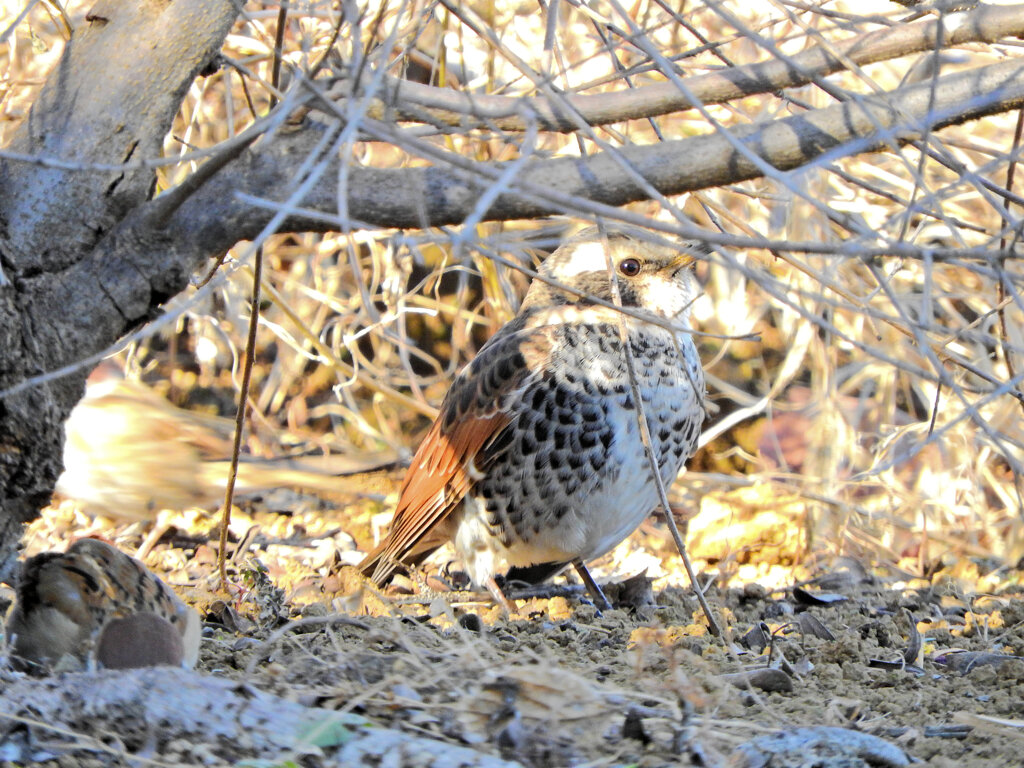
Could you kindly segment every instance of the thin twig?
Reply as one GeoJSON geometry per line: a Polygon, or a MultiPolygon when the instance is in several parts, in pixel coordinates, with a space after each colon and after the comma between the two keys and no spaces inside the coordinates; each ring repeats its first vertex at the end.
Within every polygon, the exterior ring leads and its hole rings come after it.
{"type": "MultiPolygon", "coordinates": [[[[999,341],[1010,379],[1015,377],[1015,365],[1012,352],[1009,348],[1007,342],[1009,337],[1006,316],[1005,304],[1006,296],[1006,280],[1000,269],[1000,275],[997,281],[997,297],[1000,307],[998,311],[1000,335],[999,341]]],[[[1012,159],[1016,157],[1016,149],[1020,146],[1022,135],[1024,131],[1024,110],[1020,110],[1018,115],[1013,138],[1011,154],[1012,159]]],[[[1017,162],[1015,158],[1008,163],[1006,181],[1006,189],[1012,192],[1017,162]]],[[[1004,235],[1000,240],[1000,251],[1005,250],[1007,243],[1007,239],[1004,235]]],[[[1010,207],[1010,198],[1003,199],[1004,210],[1008,212],[1010,207]]],[[[1019,400],[1021,408],[1024,411],[1024,400],[1019,400]]]]}
{"type": "MultiPolygon", "coordinates": [[[[249,324],[243,364],[243,371],[235,422],[230,467],[222,513],[218,558],[221,588],[227,590],[227,543],[234,489],[237,476],[240,449],[245,420],[249,407],[249,393],[252,370],[255,358],[256,333],[259,323],[261,289],[263,265],[263,247],[256,247],[254,254],[254,260],[249,324]]],[[[284,36],[287,21],[288,3],[280,6],[277,22],[272,77],[273,90],[270,102],[271,111],[277,104],[276,94],[279,85],[284,36]]]]}
{"type": "Polygon", "coordinates": [[[253,365],[255,358],[256,333],[259,322],[260,299],[263,261],[262,257],[263,249],[258,247],[254,255],[252,290],[250,302],[250,314],[243,366],[243,372],[235,421],[230,468],[226,486],[219,541],[218,563],[221,589],[227,590],[227,576],[226,553],[234,490],[237,474],[241,442],[245,420],[249,407],[249,390],[253,365]]]}
{"type": "MultiPolygon", "coordinates": [[[[632,398],[635,405],[637,422],[648,463],[654,479],[660,503],[665,511],[666,522],[681,558],[699,604],[706,617],[710,632],[717,637],[722,637],[722,630],[709,605],[692,565],[683,539],[676,524],[665,486],[661,476],[658,458],[655,452],[635,369],[635,364],[630,343],[626,316],[620,312],[618,326],[619,336],[630,384],[632,398]]],[[[605,254],[614,304],[621,308],[622,302],[609,246],[605,240],[605,254]]],[[[695,391],[695,396],[699,402],[703,402],[703,393],[695,391]]],[[[603,223],[599,221],[599,226],[603,227],[603,223]]]]}

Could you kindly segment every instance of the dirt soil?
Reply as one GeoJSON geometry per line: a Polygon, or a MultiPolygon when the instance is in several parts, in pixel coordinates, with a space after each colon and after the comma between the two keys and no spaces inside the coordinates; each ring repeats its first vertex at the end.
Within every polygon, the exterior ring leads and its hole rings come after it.
{"type": "MultiPolygon", "coordinates": [[[[721,589],[712,580],[707,596],[724,629],[724,638],[712,636],[692,594],[675,573],[633,579],[628,588],[608,587],[618,607],[601,614],[582,597],[582,588],[557,578],[549,596],[517,600],[518,614],[506,618],[486,600],[456,602],[440,596],[420,601],[403,593],[385,598],[353,581],[347,563],[358,559],[354,538],[313,502],[303,511],[284,516],[261,510],[239,515],[235,525],[253,532],[247,558],[233,569],[240,596],[228,605],[203,587],[212,569],[212,550],[202,537],[182,533],[166,538],[147,562],[206,616],[199,670],[301,703],[366,716],[371,722],[531,766],[599,765],[820,766],[905,765],[884,749],[901,750],[911,762],[933,766],[1024,766],[1024,684],[1024,647],[1024,591],[1012,585],[988,595],[965,595],[961,581],[939,575],[929,582],[878,576],[850,559],[835,561],[813,582],[772,592],[756,583],[721,589]],[[880,738],[866,747],[833,743],[834,731],[796,732],[797,746],[751,756],[737,747],[777,731],[809,726],[837,726],[880,738]]],[[[234,764],[255,756],[240,743],[193,744],[183,740],[123,737],[124,749],[162,764],[234,764]]],[[[130,765],[133,760],[93,756],[73,739],[46,766],[130,765]]],[[[74,525],[66,513],[56,509],[34,529],[35,544],[74,525]]],[[[648,532],[628,546],[666,558],[668,542],[648,532]]],[[[303,756],[290,765],[327,765],[324,757],[303,756]]],[[[368,536],[370,513],[359,519],[357,538],[368,536]]],[[[285,757],[258,765],[289,765],[285,757]]]]}

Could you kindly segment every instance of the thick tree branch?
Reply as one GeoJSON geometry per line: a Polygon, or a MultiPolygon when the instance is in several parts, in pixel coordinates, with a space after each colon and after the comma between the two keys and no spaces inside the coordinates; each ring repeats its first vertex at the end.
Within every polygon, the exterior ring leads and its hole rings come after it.
{"type": "MultiPolygon", "coordinates": [[[[982,5],[971,11],[941,17],[930,16],[920,21],[873,31],[830,46],[816,46],[790,57],[789,61],[771,60],[687,78],[683,82],[696,101],[702,104],[719,104],[747,96],[806,85],[835,72],[924,51],[980,42],[993,43],[1001,39],[1024,35],[1024,5],[1002,6],[982,5]]],[[[695,103],[670,82],[592,95],[566,95],[560,100],[469,93],[426,85],[387,76],[381,94],[375,95],[368,115],[380,119],[399,119],[461,128],[484,128],[521,131],[533,120],[541,130],[574,131],[583,123],[594,126],[664,115],[693,108],[695,103]]],[[[343,79],[331,87],[328,95],[340,102],[351,96],[352,82],[343,79]]],[[[359,88],[356,95],[365,96],[365,89],[359,88]]]]}
{"type": "MultiPolygon", "coordinates": [[[[175,211],[166,229],[151,229],[148,207],[159,208],[159,199],[133,213],[85,259],[57,279],[39,280],[30,295],[40,344],[59,345],[68,341],[51,337],[44,316],[60,308],[75,313],[85,294],[102,292],[120,309],[121,316],[108,318],[100,330],[110,339],[148,316],[150,295],[137,292],[138,275],[148,275],[147,283],[170,296],[185,286],[188,277],[206,258],[223,252],[240,240],[255,238],[274,214],[273,205],[254,207],[245,197],[281,202],[287,198],[297,168],[328,126],[310,123],[247,149],[175,211]]],[[[871,97],[733,131],[744,152],[720,134],[614,150],[647,183],[666,196],[761,177],[761,168],[746,153],[750,153],[782,172],[807,165],[823,155],[850,155],[914,140],[928,126],[933,129],[1024,106],[1024,62],[1014,60],[941,78],[932,100],[931,83],[899,89],[884,97],[871,97]]],[[[490,181],[501,175],[504,164],[478,164],[424,143],[414,146],[437,164],[432,167],[394,169],[350,168],[347,204],[351,219],[344,223],[337,218],[337,167],[329,168],[322,183],[301,203],[306,213],[287,217],[283,231],[333,231],[347,226],[418,227],[458,224],[471,213],[490,181]]],[[[500,195],[484,217],[493,221],[586,211],[589,206],[619,206],[649,196],[609,151],[584,158],[541,159],[527,163],[510,191],[500,195]]],[[[73,344],[92,353],[97,348],[95,326],[73,344]]]]}
{"type": "MultiPolygon", "coordinates": [[[[760,177],[763,171],[744,152],[751,153],[780,171],[799,168],[829,152],[830,157],[855,154],[915,140],[926,126],[935,129],[1024,105],[1024,62],[1013,60],[940,78],[932,101],[931,83],[902,88],[882,97],[873,96],[732,131],[744,151],[720,134],[613,150],[661,194],[671,195],[760,177]]],[[[322,183],[301,204],[312,214],[288,217],[283,228],[292,231],[327,231],[360,224],[413,228],[461,223],[473,210],[485,188],[503,172],[504,164],[475,163],[423,142],[406,139],[406,148],[433,160],[433,167],[392,169],[350,168],[347,200],[350,222],[337,219],[336,168],[329,169],[322,183]]],[[[238,240],[254,238],[273,214],[269,209],[255,209],[243,195],[279,202],[287,198],[295,168],[327,127],[316,123],[246,151],[179,209],[168,229],[182,258],[198,258],[227,249],[238,240]]],[[[587,210],[588,201],[616,207],[649,196],[608,151],[583,158],[542,159],[528,162],[516,179],[513,190],[500,195],[486,214],[488,220],[516,219],[587,210]]]]}

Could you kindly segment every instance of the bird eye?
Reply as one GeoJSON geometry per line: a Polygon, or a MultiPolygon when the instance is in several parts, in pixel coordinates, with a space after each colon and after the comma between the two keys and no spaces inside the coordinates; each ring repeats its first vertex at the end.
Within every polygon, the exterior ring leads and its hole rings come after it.
{"type": "Polygon", "coordinates": [[[634,258],[627,258],[619,263],[619,271],[624,275],[628,277],[636,276],[641,270],[641,264],[639,260],[634,258]]]}

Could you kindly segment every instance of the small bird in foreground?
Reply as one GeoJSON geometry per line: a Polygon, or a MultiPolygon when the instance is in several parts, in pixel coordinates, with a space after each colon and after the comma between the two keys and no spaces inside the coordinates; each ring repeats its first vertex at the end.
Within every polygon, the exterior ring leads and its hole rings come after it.
{"type": "Polygon", "coordinates": [[[166,664],[194,667],[198,656],[200,628],[199,615],[138,561],[101,540],[86,538],[74,542],[65,553],[44,552],[24,562],[16,590],[16,599],[6,620],[5,633],[8,648],[15,661],[34,669],[68,669],[99,666],[117,668],[166,664]]]}
{"type": "Polygon", "coordinates": [[[644,445],[620,330],[624,329],[654,453],[666,488],[695,450],[704,416],[704,375],[687,323],[688,311],[698,292],[691,265],[707,248],[693,240],[674,248],[648,242],[641,231],[624,228],[605,233],[591,227],[566,242],[545,260],[529,289],[518,315],[496,333],[455,381],[405,477],[389,533],[358,567],[378,586],[386,584],[400,566],[413,567],[450,540],[476,586],[486,587],[502,606],[510,608],[493,576],[511,567],[574,565],[600,608],[609,605],[584,564],[606,553],[632,533],[661,500],[644,445]],[[612,273],[624,308],[654,321],[641,320],[597,301],[614,304],[612,273]]]}

